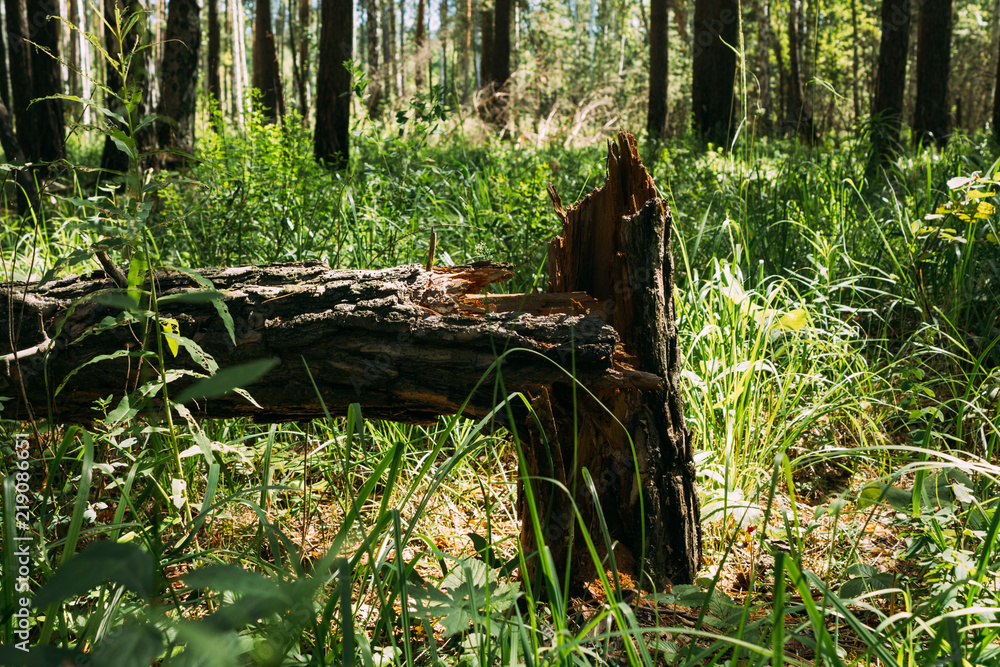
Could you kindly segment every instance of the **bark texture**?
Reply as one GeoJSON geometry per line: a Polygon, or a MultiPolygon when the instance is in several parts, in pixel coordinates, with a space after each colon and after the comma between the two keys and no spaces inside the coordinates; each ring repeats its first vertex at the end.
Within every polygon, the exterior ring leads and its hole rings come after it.
{"type": "MultiPolygon", "coordinates": [[[[491,367],[501,354],[515,347],[526,351],[508,354],[501,367],[508,388],[533,390],[566,376],[554,363],[539,363],[539,355],[567,367],[572,356],[583,379],[620,386],[630,380],[657,386],[658,379],[616,363],[614,352],[619,337],[601,321],[597,302],[580,293],[564,295],[479,295],[485,285],[510,277],[506,266],[487,264],[427,269],[414,265],[376,271],[332,270],[320,261],[266,266],[208,269],[198,272],[222,292],[234,323],[235,343],[213,305],[187,302],[161,308],[161,318],[176,318],[182,335],[193,340],[223,368],[262,358],[279,358],[280,364],[257,383],[245,387],[262,408],[235,394],[188,406],[196,416],[218,418],[249,416],[259,421],[286,421],[322,417],[324,413],[306,369],[313,375],[328,410],[343,415],[350,403],[361,402],[366,416],[418,423],[460,412],[483,417],[496,403],[491,367]],[[573,347],[573,331],[582,328],[595,334],[573,347]]],[[[145,376],[156,378],[158,370],[142,361],[138,343],[144,336],[138,323],[97,331],[103,319],[121,314],[119,309],[101,304],[100,296],[116,286],[100,271],[42,285],[4,284],[0,323],[10,334],[0,345],[0,394],[21,397],[4,408],[3,417],[45,416],[52,390],[68,379],[66,386],[51,400],[52,418],[65,423],[92,420],[94,399],[111,395],[114,404],[145,376]],[[115,361],[99,359],[123,348],[133,352],[115,361]]],[[[188,275],[161,271],[156,278],[160,300],[200,289],[188,275]]],[[[183,349],[177,358],[168,358],[168,370],[198,371],[200,367],[183,349]]],[[[173,394],[190,381],[180,380],[173,394]]]]}
{"type": "MultiPolygon", "coordinates": [[[[58,22],[59,9],[55,0],[27,0],[28,26],[31,31],[29,38],[40,47],[32,50],[32,95],[37,99],[65,93],[59,59],[60,53],[58,22]]],[[[51,162],[65,157],[65,127],[62,99],[49,99],[42,101],[35,101],[28,112],[35,117],[35,130],[38,134],[35,145],[37,153],[32,157],[43,162],[51,162]]]]}
{"type": "Polygon", "coordinates": [[[158,123],[158,138],[160,147],[167,151],[175,151],[164,156],[164,164],[169,167],[177,167],[187,163],[186,155],[193,155],[195,139],[195,121],[198,69],[198,60],[201,38],[200,10],[198,0],[170,0],[162,67],[161,72],[161,115],[167,119],[158,123]]]}
{"type": "MultiPolygon", "coordinates": [[[[143,8],[139,0],[104,0],[105,36],[105,46],[110,59],[118,59],[122,56],[119,44],[131,60],[128,75],[128,81],[124,81],[111,64],[106,63],[106,85],[116,97],[111,94],[106,95],[106,106],[122,115],[127,114],[123,100],[128,95],[139,95],[141,100],[132,113],[129,120],[131,126],[135,128],[150,111],[146,101],[150,99],[149,74],[147,59],[148,49],[140,48],[150,41],[143,8]],[[129,33],[123,36],[120,43],[116,33],[116,10],[120,13],[122,26],[128,22],[128,17],[140,13],[142,17],[129,33]]],[[[122,174],[130,169],[129,156],[117,146],[109,136],[105,140],[101,160],[101,169],[122,174]]],[[[136,140],[138,150],[142,155],[151,152],[156,144],[156,136],[152,125],[148,125],[137,133],[136,140]]]]}
{"type": "Polygon", "coordinates": [[[345,20],[353,14],[353,0],[322,0],[321,28],[317,77],[317,94],[314,136],[314,157],[333,169],[342,169],[347,166],[349,158],[349,138],[351,83],[350,73],[344,66],[344,62],[353,59],[353,18],[345,20]]]}
{"type": "Polygon", "coordinates": [[[736,72],[736,55],[733,49],[738,41],[738,30],[739,7],[736,0],[697,0],[695,5],[692,72],[692,110],[695,128],[702,140],[727,147],[734,128],[732,121],[734,98],[734,80],[736,72]]]}
{"type": "Polygon", "coordinates": [[[917,90],[913,124],[914,143],[932,141],[940,147],[945,146],[951,130],[951,118],[949,102],[950,62],[953,16],[952,0],[925,0],[920,6],[917,35],[916,86],[917,90]]]}
{"type": "Polygon", "coordinates": [[[993,109],[992,112],[993,135],[995,140],[1000,144],[1000,45],[998,45],[998,53],[996,75],[996,81],[994,91],[993,109]]]}
{"type": "MultiPolygon", "coordinates": [[[[601,513],[613,541],[620,543],[614,552],[618,570],[642,582],[649,576],[657,586],[692,581],[699,567],[701,538],[691,438],[685,426],[679,383],[679,363],[673,296],[673,260],[669,250],[672,220],[666,201],[658,198],[653,182],[640,162],[634,136],[619,132],[618,145],[610,144],[606,184],[575,206],[564,211],[554,190],[550,190],[563,224],[563,232],[549,246],[550,292],[582,291],[598,300],[603,313],[620,337],[620,357],[637,370],[664,379],[658,386],[622,388],[588,387],[592,393],[576,391],[576,419],[572,385],[558,385],[532,399],[540,419],[526,425],[532,437],[528,473],[535,480],[550,479],[558,483],[534,482],[535,504],[546,523],[535,532],[526,499],[522,497],[522,545],[530,553],[540,533],[557,564],[569,558],[571,570],[580,581],[592,576],[592,565],[581,548],[570,549],[580,523],[593,535],[600,535],[601,513]],[[573,500],[581,515],[576,519],[573,500]],[[592,483],[583,474],[587,469],[592,483]]],[[[529,562],[528,577],[537,577],[537,559],[529,562]]],[[[586,344],[589,333],[582,329],[576,335],[586,344]]],[[[597,541],[599,553],[608,553],[601,540],[597,541]]]]}
{"type": "Polygon", "coordinates": [[[907,53],[909,42],[911,0],[883,0],[881,10],[881,36],[871,126],[873,149],[868,171],[870,181],[874,168],[881,166],[893,153],[898,145],[906,77],[907,53]]]}
{"type": "Polygon", "coordinates": [[[647,123],[647,131],[651,139],[665,139],[667,128],[668,77],[669,49],[668,0],[650,0],[650,28],[648,38],[650,51],[649,92],[647,123]]]}
{"type": "MultiPolygon", "coordinates": [[[[284,115],[284,102],[271,17],[270,0],[257,0],[254,28],[252,85],[260,92],[260,105],[265,116],[273,121],[284,115]]],[[[343,21],[345,17],[341,16],[337,19],[343,21]]]]}
{"type": "Polygon", "coordinates": [[[208,9],[207,28],[208,32],[207,55],[207,90],[214,101],[215,105],[221,107],[222,101],[222,91],[220,69],[221,28],[219,20],[218,5],[218,0],[208,0],[207,5],[208,9]]]}

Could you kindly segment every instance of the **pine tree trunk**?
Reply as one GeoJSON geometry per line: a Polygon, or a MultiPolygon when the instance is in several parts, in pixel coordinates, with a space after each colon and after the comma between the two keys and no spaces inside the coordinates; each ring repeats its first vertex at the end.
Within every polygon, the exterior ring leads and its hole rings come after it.
{"type": "Polygon", "coordinates": [[[310,0],[299,0],[298,11],[299,55],[298,59],[300,72],[299,93],[300,113],[304,118],[308,116],[309,92],[311,72],[310,63],[310,41],[311,7],[310,0]]]}
{"type": "Polygon", "coordinates": [[[758,10],[757,23],[758,43],[756,73],[756,77],[758,84],[758,129],[765,134],[770,134],[772,118],[774,117],[770,59],[771,19],[771,5],[770,0],[756,0],[758,10]]]}
{"type": "Polygon", "coordinates": [[[483,9],[480,16],[481,20],[481,51],[480,80],[479,84],[481,88],[485,88],[491,83],[495,81],[493,65],[493,48],[494,42],[493,19],[493,11],[489,9],[483,9]]]}
{"type": "Polygon", "coordinates": [[[872,170],[880,167],[897,148],[906,81],[906,71],[909,40],[911,2],[907,0],[883,0],[881,11],[881,38],[872,113],[872,131],[873,151],[868,170],[870,178],[876,175],[872,170]]]}
{"type": "Polygon", "coordinates": [[[396,77],[395,40],[395,8],[392,0],[382,0],[381,12],[382,44],[382,76],[384,105],[392,106],[393,90],[396,77]]]}
{"type": "Polygon", "coordinates": [[[650,55],[649,82],[649,96],[647,122],[647,131],[651,139],[662,139],[666,137],[668,113],[669,45],[669,29],[668,18],[669,0],[650,0],[650,30],[648,36],[650,55]]]}
{"type": "Polygon", "coordinates": [[[415,78],[414,76],[415,87],[418,92],[423,88],[423,68],[426,62],[425,53],[425,44],[426,0],[418,0],[415,22],[414,38],[415,66],[415,78]]]}
{"type": "Polygon", "coordinates": [[[187,164],[187,158],[179,153],[193,155],[195,140],[195,119],[197,92],[198,58],[201,41],[200,10],[198,0],[170,0],[160,79],[161,89],[161,99],[160,114],[169,120],[158,123],[158,137],[160,148],[174,152],[163,155],[163,165],[172,169],[187,164]]]}
{"type": "MultiPolygon", "coordinates": [[[[31,38],[40,48],[32,49],[32,94],[38,99],[65,93],[60,63],[59,32],[60,22],[54,18],[58,15],[58,8],[55,0],[27,0],[29,26],[35,28],[31,38]]],[[[65,124],[62,101],[57,98],[41,101],[36,101],[29,112],[35,117],[35,130],[40,134],[37,138],[37,159],[48,163],[65,157],[65,124]]]]}
{"type": "Polygon", "coordinates": [[[505,90],[511,74],[511,21],[512,11],[511,0],[495,0],[495,6],[493,26],[492,57],[493,80],[497,85],[499,90],[505,90]]]}
{"type": "Polygon", "coordinates": [[[734,82],[736,71],[736,56],[730,45],[736,45],[738,38],[738,4],[736,0],[696,0],[695,6],[692,72],[692,109],[695,129],[702,140],[728,148],[730,138],[734,129],[732,119],[734,99],[734,82]]]}
{"type": "Polygon", "coordinates": [[[317,77],[316,115],[314,133],[314,157],[333,169],[343,169],[348,165],[351,86],[350,73],[343,67],[343,63],[353,59],[354,24],[353,0],[322,0],[318,70],[317,77]]]}
{"type": "Polygon", "coordinates": [[[790,68],[790,105],[791,117],[787,120],[795,130],[801,141],[811,144],[815,138],[813,120],[811,114],[806,110],[804,102],[803,77],[802,12],[802,0],[791,0],[788,19],[789,60],[790,68]]]}
{"type": "MultiPolygon", "coordinates": [[[[207,71],[207,91],[211,97],[216,108],[221,108],[223,97],[220,72],[221,34],[218,7],[218,0],[207,0],[208,10],[207,28],[208,32],[207,59],[206,67],[207,71]]],[[[215,113],[215,107],[211,111],[215,113]]]]}
{"type": "Polygon", "coordinates": [[[8,38],[9,69],[12,93],[12,113],[21,149],[25,158],[30,161],[35,161],[39,157],[37,118],[36,114],[27,112],[34,93],[31,47],[27,40],[30,39],[28,29],[26,0],[4,0],[6,25],[8,38]]]}
{"type": "Polygon", "coordinates": [[[996,142],[1000,144],[1000,45],[998,45],[998,52],[994,92],[992,115],[992,124],[993,136],[996,142]]]}
{"type": "Polygon", "coordinates": [[[470,65],[472,45],[473,11],[473,0],[462,0],[460,15],[461,21],[461,46],[459,56],[459,69],[462,80],[461,101],[465,105],[468,101],[471,88],[470,71],[470,65]]]}
{"type": "Polygon", "coordinates": [[[260,105],[263,115],[272,121],[277,121],[284,113],[284,107],[274,34],[272,27],[270,0],[256,0],[257,7],[255,16],[253,50],[253,87],[260,91],[260,105]]]}
{"type": "MultiPolygon", "coordinates": [[[[118,38],[114,34],[116,6],[122,17],[122,25],[126,23],[129,17],[139,12],[143,16],[127,35],[122,36],[122,46],[125,52],[133,54],[130,68],[128,73],[129,81],[123,81],[111,65],[106,63],[106,86],[120,96],[126,85],[138,88],[141,100],[130,116],[130,124],[134,129],[150,110],[147,102],[151,97],[147,56],[148,50],[140,47],[150,43],[150,38],[142,5],[138,0],[104,0],[105,36],[105,47],[110,57],[116,59],[120,57],[118,38]]],[[[106,137],[102,153],[101,168],[112,173],[124,173],[130,169],[129,156],[119,148],[110,137],[106,137]]],[[[135,138],[138,151],[142,154],[149,154],[156,147],[156,135],[152,126],[148,125],[138,131],[135,138]]],[[[109,95],[105,105],[120,114],[125,114],[126,110],[120,100],[114,99],[109,95]]]]}
{"type": "Polygon", "coordinates": [[[860,77],[859,72],[860,63],[859,52],[859,42],[861,38],[858,27],[858,23],[857,0],[851,0],[852,49],[852,96],[854,111],[854,119],[855,125],[861,121],[860,77]]]}
{"type": "Polygon", "coordinates": [[[245,49],[245,28],[241,0],[227,0],[227,4],[231,12],[232,28],[232,42],[231,46],[233,63],[232,72],[232,113],[239,127],[243,126],[242,114],[245,106],[245,96],[248,85],[247,64],[245,49]]]}
{"type": "Polygon", "coordinates": [[[913,126],[913,143],[933,141],[940,147],[945,147],[951,130],[951,119],[949,101],[950,58],[953,17],[952,0],[925,0],[920,6],[917,33],[917,90],[913,126]]]}
{"type": "Polygon", "coordinates": [[[374,119],[380,118],[382,109],[382,74],[379,64],[379,53],[381,46],[379,9],[378,0],[365,0],[366,22],[366,40],[369,78],[368,91],[369,96],[367,107],[369,116],[374,119]]]}

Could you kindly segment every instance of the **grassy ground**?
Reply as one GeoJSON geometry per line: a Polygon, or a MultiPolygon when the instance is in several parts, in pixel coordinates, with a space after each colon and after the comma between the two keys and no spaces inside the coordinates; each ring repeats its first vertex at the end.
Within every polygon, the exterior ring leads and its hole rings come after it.
{"type": "MultiPolygon", "coordinates": [[[[661,664],[1000,665],[998,491],[1000,448],[1000,250],[995,210],[996,149],[958,136],[947,151],[902,158],[872,182],[864,182],[865,139],[813,149],[767,140],[747,141],[731,154],[700,153],[686,140],[644,148],[644,160],[673,210],[687,423],[695,435],[706,544],[698,583],[665,591],[615,589],[606,581],[551,601],[538,600],[517,576],[517,447],[507,435],[458,418],[421,428],[349,418],[268,427],[237,421],[188,424],[95,422],[89,429],[37,429],[3,421],[3,664],[18,664],[15,535],[31,535],[30,661],[47,665],[87,652],[92,665],[501,664],[661,664]],[[29,432],[28,526],[18,528],[15,432],[29,432]],[[208,442],[215,456],[210,463],[196,445],[208,442]]],[[[494,258],[519,265],[511,292],[545,285],[544,244],[559,230],[544,188],[551,181],[567,203],[603,183],[603,149],[530,148],[466,139],[448,141],[435,125],[411,120],[401,135],[362,125],[350,173],[330,176],[312,163],[309,134],[294,124],[280,129],[252,119],[245,132],[203,137],[197,167],[109,203],[85,174],[66,173],[67,195],[51,203],[43,220],[3,220],[4,274],[17,279],[95,267],[92,263],[70,266],[71,253],[113,233],[133,239],[150,262],[198,266],[320,258],[340,267],[386,266],[425,259],[432,224],[441,264],[494,258]]]]}

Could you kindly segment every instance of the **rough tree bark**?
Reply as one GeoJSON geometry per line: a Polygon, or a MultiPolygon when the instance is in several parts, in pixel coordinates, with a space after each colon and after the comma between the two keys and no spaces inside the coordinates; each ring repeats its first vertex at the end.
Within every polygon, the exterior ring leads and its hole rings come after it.
{"type": "Polygon", "coordinates": [[[351,89],[351,74],[344,66],[344,62],[353,59],[353,0],[322,0],[321,31],[320,35],[315,127],[314,132],[314,157],[333,169],[344,169],[349,160],[349,136],[351,89]],[[344,20],[344,16],[351,16],[351,20],[344,20]]]}
{"type": "Polygon", "coordinates": [[[381,34],[379,4],[378,0],[365,0],[365,17],[368,74],[369,78],[368,90],[369,96],[367,107],[368,115],[374,119],[380,118],[382,109],[382,99],[383,95],[382,86],[383,73],[379,63],[379,54],[381,47],[381,34]]]}
{"type": "Polygon", "coordinates": [[[867,169],[867,180],[871,182],[878,170],[895,151],[898,145],[906,77],[907,53],[909,42],[911,0],[882,0],[881,15],[881,36],[874,97],[871,113],[872,156],[867,169]]]}
{"type": "Polygon", "coordinates": [[[162,164],[170,169],[186,165],[188,155],[193,155],[195,140],[195,121],[198,69],[198,57],[201,41],[200,5],[197,0],[170,0],[163,54],[160,83],[161,87],[160,113],[165,119],[157,123],[158,140],[161,148],[169,152],[162,155],[162,164]]]}
{"type": "MultiPolygon", "coordinates": [[[[996,79],[994,91],[994,97],[992,114],[993,134],[995,140],[1000,144],[1000,53],[998,53],[996,75],[996,79]]],[[[1000,45],[998,45],[998,52],[1000,52],[1000,45]]]]}
{"type": "Polygon", "coordinates": [[[426,0],[418,0],[415,21],[414,33],[415,87],[418,91],[423,87],[423,67],[426,65],[425,42],[426,17],[425,16],[426,0]]]}
{"type": "MultiPolygon", "coordinates": [[[[266,118],[275,121],[284,116],[284,101],[274,35],[272,25],[270,0],[257,0],[253,36],[253,87],[260,91],[260,105],[266,118]]],[[[343,21],[342,15],[339,20],[343,21]]]]}
{"type": "MultiPolygon", "coordinates": [[[[556,563],[572,558],[571,571],[587,579],[589,562],[577,547],[569,556],[575,530],[573,500],[581,513],[579,521],[592,535],[599,534],[599,513],[602,509],[611,540],[620,543],[614,554],[620,572],[642,579],[649,575],[657,586],[693,580],[699,566],[701,538],[691,437],[684,424],[673,292],[673,259],[669,249],[673,222],[666,200],[659,199],[653,182],[640,161],[634,136],[621,132],[616,145],[609,143],[606,184],[566,211],[554,190],[549,189],[564,229],[549,246],[550,291],[582,291],[599,301],[606,318],[620,336],[620,353],[636,369],[664,379],[663,384],[625,389],[594,388],[587,395],[566,384],[534,397],[533,405],[542,419],[541,427],[529,428],[533,445],[527,449],[531,476],[552,479],[571,491],[569,496],[555,485],[535,484],[541,510],[551,518],[543,535],[556,563]],[[593,488],[583,478],[584,468],[593,476],[593,488]],[[573,402],[579,407],[574,421],[573,402]],[[594,490],[601,503],[595,506],[594,490]]],[[[522,502],[522,542],[528,552],[535,540],[522,502]]],[[[536,576],[537,562],[529,564],[528,577],[536,576]]],[[[603,540],[597,540],[598,551],[604,556],[603,540]]],[[[586,331],[576,334],[586,342],[586,331]]]]}
{"type": "MultiPolygon", "coordinates": [[[[120,96],[124,95],[126,87],[139,94],[141,100],[132,113],[129,122],[133,128],[150,112],[147,103],[149,96],[148,50],[139,47],[149,43],[150,39],[142,5],[138,0],[104,0],[103,6],[105,22],[105,46],[111,60],[121,58],[120,44],[126,54],[131,54],[131,63],[128,73],[129,81],[124,81],[110,63],[106,64],[106,87],[120,96]],[[116,10],[121,16],[121,25],[126,24],[129,18],[139,12],[142,17],[127,35],[122,35],[121,42],[115,34],[116,10]]],[[[130,167],[128,155],[117,146],[111,137],[106,136],[101,159],[101,169],[124,174],[130,167]]],[[[149,154],[156,146],[156,136],[152,124],[139,130],[135,138],[140,154],[149,154]]],[[[106,98],[106,106],[122,115],[126,113],[124,105],[109,94],[106,98]]]]}
{"type": "Polygon", "coordinates": [[[733,48],[738,42],[738,29],[739,7],[736,0],[697,0],[695,4],[692,70],[692,110],[695,128],[702,140],[726,147],[734,129],[732,121],[734,98],[734,80],[736,72],[736,56],[733,48]]]}
{"type": "Polygon", "coordinates": [[[649,95],[647,121],[647,131],[651,139],[661,139],[666,138],[668,112],[667,107],[668,99],[669,47],[668,0],[650,0],[650,15],[648,39],[650,52],[649,83],[649,95]]]}
{"type": "MultiPolygon", "coordinates": [[[[207,4],[208,10],[207,30],[208,34],[207,47],[207,91],[211,97],[216,108],[222,108],[222,91],[220,69],[221,31],[218,12],[218,0],[208,0],[207,4]]],[[[217,109],[213,108],[212,113],[217,109]]]]}
{"type": "Polygon", "coordinates": [[[940,147],[945,147],[951,130],[951,117],[949,103],[950,57],[953,19],[952,0],[925,0],[920,6],[917,31],[916,96],[913,124],[914,143],[933,141],[940,147]]]}
{"type": "Polygon", "coordinates": [[[802,5],[801,0],[791,0],[788,15],[788,27],[790,78],[788,109],[791,115],[785,121],[796,133],[802,142],[812,144],[815,139],[815,133],[812,115],[805,109],[803,82],[802,5]]]}
{"type": "MultiPolygon", "coordinates": [[[[58,6],[55,0],[27,0],[29,39],[41,47],[32,49],[32,95],[37,99],[65,93],[60,62],[58,6]]],[[[35,140],[36,154],[27,157],[45,162],[51,162],[65,157],[65,127],[62,99],[48,99],[33,103],[28,113],[35,117],[34,129],[38,134],[35,140]]]]}
{"type": "MultiPolygon", "coordinates": [[[[332,270],[320,262],[200,271],[222,293],[234,324],[232,338],[213,305],[193,300],[170,303],[170,296],[202,289],[187,274],[160,271],[155,278],[164,317],[176,318],[181,335],[194,341],[223,367],[271,357],[279,362],[267,375],[245,387],[259,406],[236,394],[190,402],[191,413],[206,417],[248,416],[261,421],[299,420],[324,415],[316,390],[331,414],[342,415],[356,402],[368,417],[419,423],[458,413],[480,418],[490,415],[506,395],[523,395],[494,417],[518,435],[525,451],[520,502],[527,578],[538,575],[538,535],[545,542],[560,573],[568,572],[574,588],[592,580],[595,568],[578,538],[582,529],[592,534],[602,556],[608,555],[598,525],[608,525],[618,570],[626,587],[690,582],[701,558],[691,439],[683,422],[672,289],[671,216],[639,160],[635,138],[622,132],[609,153],[607,183],[567,211],[551,191],[564,231],[549,247],[550,293],[540,294],[480,294],[487,285],[509,277],[508,266],[487,263],[432,269],[414,265],[380,270],[332,270]]],[[[106,326],[115,309],[98,298],[115,287],[99,271],[87,276],[74,276],[44,285],[16,283],[0,286],[0,331],[9,332],[0,343],[0,394],[17,397],[2,408],[5,419],[50,416],[59,421],[92,420],[94,400],[111,395],[113,402],[159,371],[142,357],[138,324],[106,326]],[[112,359],[98,357],[124,350],[130,354],[112,359]]],[[[167,361],[168,373],[199,369],[185,350],[167,361]]]]}

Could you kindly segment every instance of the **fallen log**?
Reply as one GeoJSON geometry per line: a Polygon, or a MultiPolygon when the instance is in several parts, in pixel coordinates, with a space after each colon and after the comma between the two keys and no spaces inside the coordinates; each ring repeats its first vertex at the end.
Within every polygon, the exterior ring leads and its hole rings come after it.
{"type": "MultiPolygon", "coordinates": [[[[324,406],[333,414],[343,414],[351,403],[361,403],[368,417],[418,423],[463,411],[472,416],[486,415],[497,403],[492,380],[500,370],[508,391],[533,391],[566,378],[566,368],[574,358],[579,380],[598,385],[657,384],[660,379],[614,362],[617,333],[605,323],[595,300],[581,293],[496,296],[477,294],[487,285],[510,277],[508,267],[489,263],[427,269],[416,265],[377,270],[334,270],[319,262],[199,270],[223,295],[236,335],[231,336],[213,303],[170,302],[172,296],[203,289],[188,274],[164,270],[154,275],[162,319],[176,319],[180,335],[194,342],[223,368],[262,358],[275,358],[279,363],[261,379],[245,387],[259,407],[235,393],[189,404],[194,416],[211,418],[250,417],[258,421],[290,421],[324,417],[324,406]]],[[[3,408],[3,417],[45,416],[61,423],[94,420],[94,400],[110,397],[113,406],[144,379],[159,374],[154,358],[140,358],[142,333],[136,324],[113,326],[94,334],[95,327],[121,313],[121,308],[102,304],[101,297],[119,291],[99,271],[42,285],[8,284],[0,311],[0,326],[15,333],[0,345],[0,394],[19,398],[3,408]],[[136,350],[132,356],[106,358],[125,348],[136,350]]],[[[206,372],[184,348],[175,359],[167,352],[167,371],[206,372]]],[[[193,379],[189,376],[172,383],[175,394],[193,379]]],[[[154,398],[153,407],[163,406],[162,396],[154,398]]]]}
{"type": "MultiPolygon", "coordinates": [[[[345,413],[356,402],[366,417],[414,423],[428,423],[443,415],[487,416],[506,398],[518,391],[526,398],[496,418],[521,438],[530,486],[519,491],[524,549],[539,554],[539,534],[560,570],[568,566],[574,586],[592,579],[594,566],[578,538],[581,525],[592,536],[602,557],[612,556],[634,586],[690,582],[700,560],[700,534],[690,438],[683,421],[673,306],[670,213],[638,158],[634,137],[621,133],[618,145],[609,145],[607,184],[567,211],[551,192],[564,228],[549,250],[550,293],[540,294],[483,294],[485,289],[510,277],[509,266],[489,263],[452,267],[402,266],[379,270],[335,270],[319,262],[208,269],[193,273],[159,270],[144,289],[157,295],[159,320],[175,319],[181,339],[192,342],[175,356],[166,351],[162,370],[140,320],[122,315],[122,290],[101,271],[42,284],[8,283],[0,286],[0,396],[7,396],[0,418],[86,422],[102,416],[93,409],[98,398],[111,405],[167,372],[173,397],[203,369],[202,350],[222,369],[265,358],[278,362],[266,375],[244,386],[250,397],[234,393],[189,402],[186,409],[199,418],[249,417],[257,421],[294,421],[345,413]],[[528,492],[543,520],[536,527],[528,492]],[[230,326],[211,296],[225,304],[230,326]]],[[[168,404],[161,392],[153,394],[146,410],[164,409],[168,404]]],[[[539,559],[529,557],[525,577],[539,577],[539,559]]]]}

